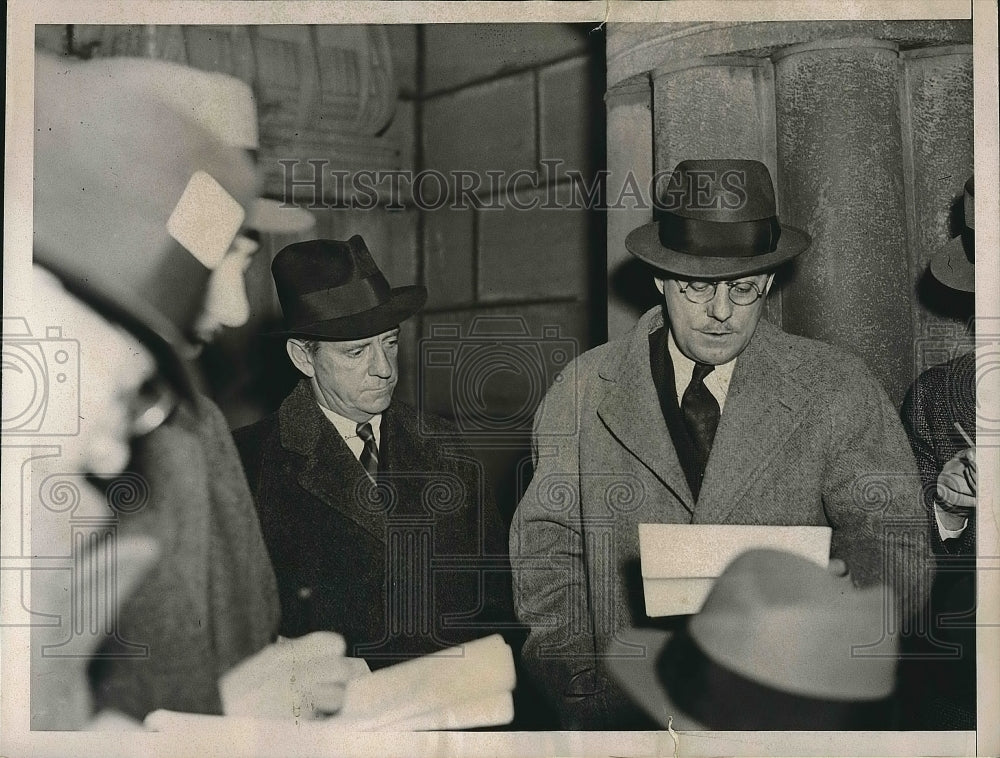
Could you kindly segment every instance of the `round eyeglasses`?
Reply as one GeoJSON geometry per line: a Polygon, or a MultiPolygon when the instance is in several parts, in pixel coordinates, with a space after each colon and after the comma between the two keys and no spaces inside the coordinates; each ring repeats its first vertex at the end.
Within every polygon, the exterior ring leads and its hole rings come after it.
{"type": "Polygon", "coordinates": [[[725,285],[728,289],[729,300],[736,305],[747,306],[752,304],[765,295],[765,291],[752,281],[731,281],[719,282],[689,281],[683,284],[678,283],[680,292],[684,294],[688,301],[697,304],[704,304],[714,299],[718,285],[725,285]]]}

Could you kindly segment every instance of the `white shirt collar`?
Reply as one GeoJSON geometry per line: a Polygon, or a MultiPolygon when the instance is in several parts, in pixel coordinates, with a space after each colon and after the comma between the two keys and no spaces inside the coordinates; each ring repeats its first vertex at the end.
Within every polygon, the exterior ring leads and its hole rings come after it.
{"type": "MultiPolygon", "coordinates": [[[[358,423],[337,413],[321,405],[318,405],[324,414],[332,423],[340,434],[350,446],[352,440],[358,441],[357,429],[358,423]]],[[[376,445],[380,447],[380,425],[382,416],[379,414],[371,418],[369,422],[371,425],[374,433],[376,445]]],[[[363,448],[363,442],[359,444],[363,448]]]]}
{"type": "MultiPolygon", "coordinates": [[[[668,334],[667,347],[672,362],[675,381],[675,390],[679,404],[692,378],[695,362],[682,353],[675,341],[672,332],[668,326],[668,334]]],[[[724,407],[736,360],[736,358],[724,364],[718,365],[704,380],[705,385],[719,404],[721,412],[724,407]]]]}

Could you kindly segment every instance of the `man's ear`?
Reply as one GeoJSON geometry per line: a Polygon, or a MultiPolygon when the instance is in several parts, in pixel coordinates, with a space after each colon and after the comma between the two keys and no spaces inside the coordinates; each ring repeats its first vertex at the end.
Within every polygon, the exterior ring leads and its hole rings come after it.
{"type": "Polygon", "coordinates": [[[765,283],[764,290],[764,294],[767,295],[771,287],[775,274],[769,274],[765,283]]]}
{"type": "Polygon", "coordinates": [[[654,284],[657,290],[662,294],[664,294],[665,284],[665,280],[658,277],[654,277],[654,284]]]}
{"type": "Polygon", "coordinates": [[[294,366],[307,377],[313,377],[315,373],[312,361],[312,356],[302,340],[291,338],[286,341],[286,350],[294,366]]]}

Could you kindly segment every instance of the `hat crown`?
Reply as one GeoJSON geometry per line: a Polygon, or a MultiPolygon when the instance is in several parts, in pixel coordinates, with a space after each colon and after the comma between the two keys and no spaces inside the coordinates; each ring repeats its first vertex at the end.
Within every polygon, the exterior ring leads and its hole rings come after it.
{"type": "Polygon", "coordinates": [[[286,326],[289,335],[327,339],[359,339],[380,333],[396,325],[420,308],[426,298],[426,290],[422,287],[391,288],[360,235],[355,235],[347,240],[316,239],[293,243],[283,248],[273,259],[271,270],[286,326]]]}
{"type": "Polygon", "coordinates": [[[287,306],[282,296],[301,295],[344,286],[359,279],[378,277],[385,280],[361,236],[355,234],[348,241],[317,239],[299,242],[288,245],[275,256],[271,268],[283,309],[287,306]]]}
{"type": "MultiPolygon", "coordinates": [[[[815,698],[854,700],[877,699],[887,696],[894,688],[895,657],[852,657],[851,646],[875,643],[882,639],[885,593],[892,593],[886,586],[859,590],[844,585],[844,579],[798,555],[760,548],[743,554],[732,562],[715,583],[699,614],[691,620],[690,633],[701,649],[714,661],[751,679],[783,691],[815,698]]],[[[893,649],[898,643],[893,639],[886,644],[893,649]]]]}
{"type": "Polygon", "coordinates": [[[684,160],[677,165],[663,186],[658,205],[662,212],[688,218],[727,223],[734,223],[766,219],[777,215],[773,182],[766,166],[759,161],[736,159],[684,160]]]}

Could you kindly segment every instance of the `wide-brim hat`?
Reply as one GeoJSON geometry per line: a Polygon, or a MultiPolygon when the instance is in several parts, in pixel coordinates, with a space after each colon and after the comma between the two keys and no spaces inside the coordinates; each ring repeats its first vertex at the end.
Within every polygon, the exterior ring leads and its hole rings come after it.
{"type": "Polygon", "coordinates": [[[655,629],[625,629],[617,635],[619,641],[644,650],[643,656],[614,655],[607,660],[608,669],[633,701],[665,728],[672,718],[674,729],[738,728],[748,703],[731,703],[734,692],[782,706],[795,715],[771,714],[766,705],[756,714],[760,728],[791,723],[798,717],[806,727],[844,718],[850,711],[844,708],[860,703],[884,703],[894,690],[898,639],[884,634],[884,608],[892,605],[892,598],[883,587],[855,590],[849,579],[837,576],[801,556],[774,550],[752,550],[734,559],[715,583],[701,611],[690,618],[685,631],[673,633],[655,629]]]}
{"type": "Polygon", "coordinates": [[[776,550],[751,550],[735,559],[715,583],[700,612],[690,620],[690,633],[695,642],[710,658],[739,674],[779,690],[807,697],[835,700],[877,700],[890,695],[895,685],[897,639],[885,639],[885,609],[893,607],[894,599],[888,587],[855,588],[848,578],[836,576],[826,569],[798,555],[776,550]]]}
{"type": "Polygon", "coordinates": [[[962,233],[948,242],[930,259],[930,270],[933,276],[944,285],[955,290],[971,293],[975,291],[974,194],[974,178],[970,177],[965,184],[963,193],[964,219],[964,229],[962,233]]]}
{"type": "Polygon", "coordinates": [[[808,248],[812,238],[803,231],[778,221],[773,183],[767,167],[759,161],[733,159],[685,160],[677,165],[657,195],[653,221],[628,233],[625,243],[629,252],[658,270],[684,278],[718,280],[739,277],[770,270],[790,260],[808,248]]]}
{"type": "Polygon", "coordinates": [[[669,647],[675,639],[676,633],[653,628],[628,628],[618,632],[617,641],[635,650],[642,650],[640,655],[619,655],[607,658],[607,666],[612,676],[622,690],[645,714],[662,727],[678,730],[707,730],[708,725],[698,720],[671,696],[666,682],[672,673],[670,663],[669,647]]]}
{"type": "Polygon", "coordinates": [[[427,293],[423,286],[415,285],[392,288],[375,262],[363,238],[358,234],[345,241],[318,239],[294,243],[285,247],[275,256],[271,270],[284,318],[285,328],[278,335],[325,340],[343,340],[362,339],[382,333],[395,327],[418,311],[426,303],[427,293]]]}

